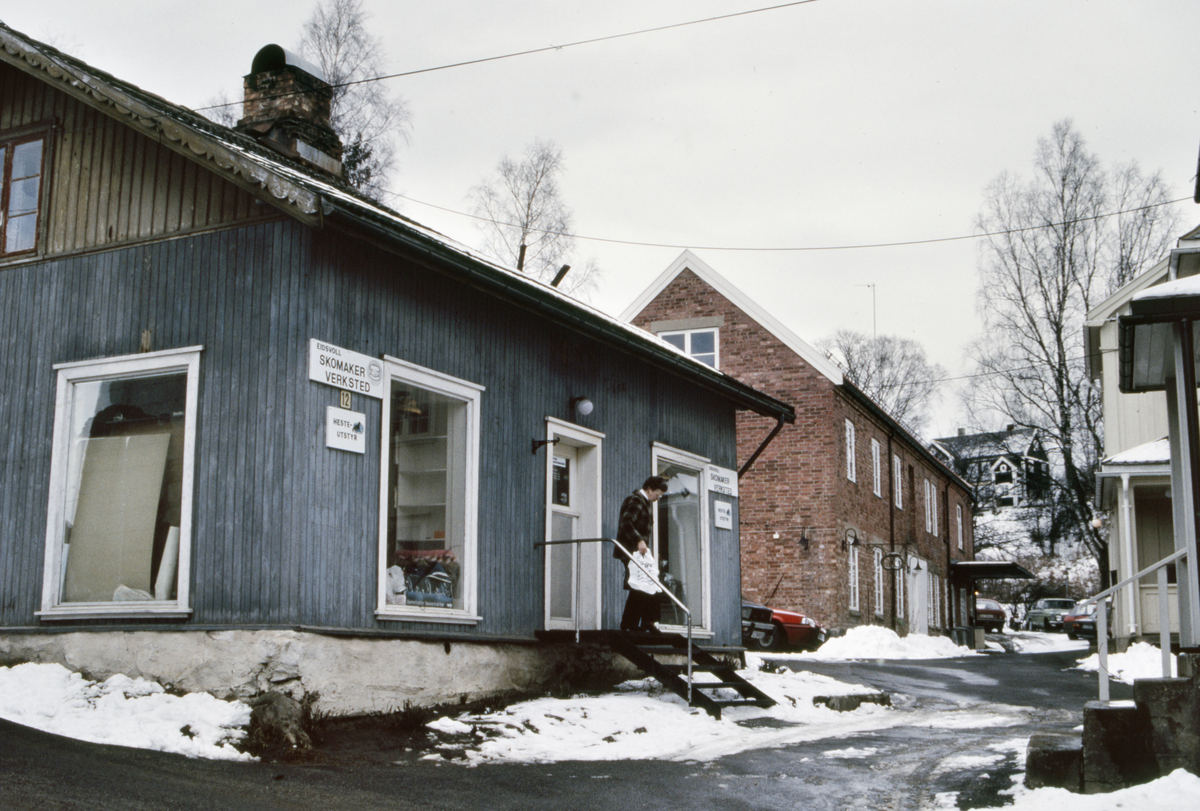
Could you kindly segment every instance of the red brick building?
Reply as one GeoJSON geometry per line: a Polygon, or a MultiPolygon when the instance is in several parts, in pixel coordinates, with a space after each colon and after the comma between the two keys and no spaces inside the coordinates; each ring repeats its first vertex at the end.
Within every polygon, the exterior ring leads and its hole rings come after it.
{"type": "MultiPolygon", "coordinates": [[[[967,624],[970,577],[955,571],[955,562],[971,560],[973,545],[970,487],[908,431],[844,377],[835,364],[780,323],[692,253],[686,250],[621,316],[748,384],[795,406],[796,423],[784,426],[739,480],[742,583],[745,596],[776,607],[802,611],[834,630],[865,624],[882,624],[901,632],[936,633],[967,624]]],[[[738,412],[738,466],[744,466],[777,425],[752,413],[738,412]]]]}

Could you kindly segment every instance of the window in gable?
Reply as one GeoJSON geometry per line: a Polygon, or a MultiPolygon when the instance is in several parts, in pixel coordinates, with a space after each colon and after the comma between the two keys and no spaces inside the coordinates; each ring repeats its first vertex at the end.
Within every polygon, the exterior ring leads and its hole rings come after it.
{"type": "Polygon", "coordinates": [[[41,135],[8,141],[0,141],[0,166],[2,170],[2,186],[0,190],[0,257],[36,251],[37,241],[43,167],[44,139],[41,135]]]}
{"type": "Polygon", "coordinates": [[[719,337],[717,328],[676,331],[658,333],[659,337],[677,347],[693,358],[715,368],[719,368],[719,337]]]}

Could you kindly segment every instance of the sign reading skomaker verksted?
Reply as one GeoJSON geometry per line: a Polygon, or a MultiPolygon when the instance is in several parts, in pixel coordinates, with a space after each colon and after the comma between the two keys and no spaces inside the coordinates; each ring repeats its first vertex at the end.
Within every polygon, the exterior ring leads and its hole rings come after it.
{"type": "Polygon", "coordinates": [[[309,339],[309,380],[383,400],[385,390],[382,360],[315,339],[309,339]]]}

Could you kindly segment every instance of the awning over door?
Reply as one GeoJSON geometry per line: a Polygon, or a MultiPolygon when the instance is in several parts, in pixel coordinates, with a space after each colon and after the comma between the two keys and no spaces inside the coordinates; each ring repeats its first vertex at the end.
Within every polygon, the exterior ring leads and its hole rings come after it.
{"type": "Polygon", "coordinates": [[[1008,578],[1025,579],[1034,579],[1034,574],[1017,563],[1006,561],[951,561],[952,574],[966,574],[976,579],[1004,579],[1008,578]]]}

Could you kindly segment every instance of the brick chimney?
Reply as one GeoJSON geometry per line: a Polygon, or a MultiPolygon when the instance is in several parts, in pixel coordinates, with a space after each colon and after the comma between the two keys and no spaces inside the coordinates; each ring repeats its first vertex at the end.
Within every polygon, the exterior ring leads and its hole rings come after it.
{"type": "Polygon", "coordinates": [[[330,174],[341,177],[342,144],[330,125],[332,89],[319,68],[277,45],[272,44],[261,49],[254,58],[250,74],[244,77],[244,117],[236,124],[238,130],[249,134],[280,152],[330,174]]]}

